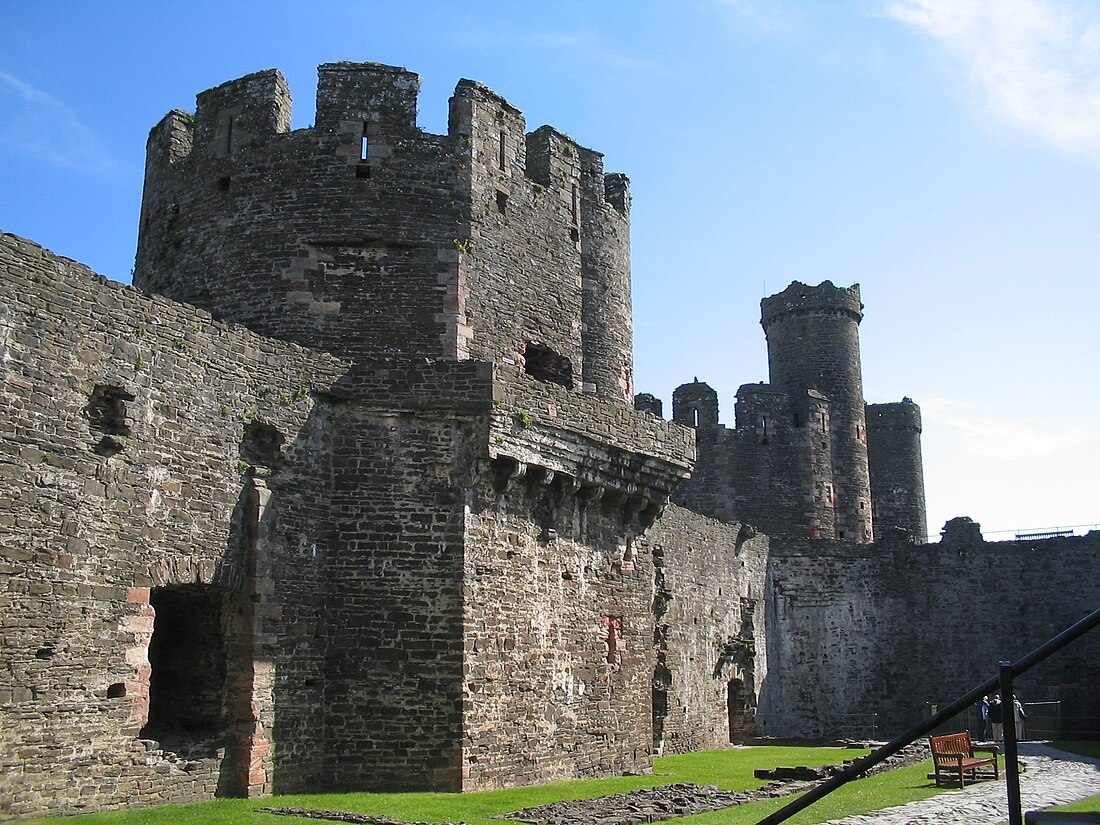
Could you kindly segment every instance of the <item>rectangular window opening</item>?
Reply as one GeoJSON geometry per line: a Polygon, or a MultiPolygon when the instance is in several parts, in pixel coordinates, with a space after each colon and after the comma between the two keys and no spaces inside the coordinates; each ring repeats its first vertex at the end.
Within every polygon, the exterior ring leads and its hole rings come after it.
{"type": "Polygon", "coordinates": [[[506,168],[506,134],[503,128],[499,132],[499,140],[498,163],[500,169],[503,170],[506,168]]]}

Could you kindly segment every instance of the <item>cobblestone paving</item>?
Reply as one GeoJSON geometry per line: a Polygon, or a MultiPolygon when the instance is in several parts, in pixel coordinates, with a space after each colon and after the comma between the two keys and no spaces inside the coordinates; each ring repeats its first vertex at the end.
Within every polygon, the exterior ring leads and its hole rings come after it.
{"type": "MultiPolygon", "coordinates": [[[[969,825],[999,825],[1008,821],[1008,811],[1006,787],[1003,781],[979,783],[961,790],[945,792],[932,798],[869,814],[828,821],[825,825],[943,825],[947,823],[965,823],[969,825]]],[[[1075,801],[1100,794],[1100,761],[1061,751],[1039,743],[1020,743],[1019,749],[1020,758],[1027,770],[1019,776],[1023,812],[1075,801]]]]}

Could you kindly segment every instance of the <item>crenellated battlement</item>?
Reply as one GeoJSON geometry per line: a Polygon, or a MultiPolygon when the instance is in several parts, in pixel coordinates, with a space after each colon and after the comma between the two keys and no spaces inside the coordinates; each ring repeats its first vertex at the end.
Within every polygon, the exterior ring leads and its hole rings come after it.
{"type": "MultiPolygon", "coordinates": [[[[920,408],[908,398],[897,404],[866,405],[863,398],[858,331],[863,308],[858,285],[840,289],[827,281],[815,287],[795,282],[782,292],[762,300],[762,322],[768,342],[770,383],[743,384],[737,391],[734,427],[730,430],[718,423],[718,393],[697,379],[673,392],[673,422],[697,429],[697,462],[695,474],[677,491],[674,501],[717,519],[748,522],[771,535],[870,541],[899,526],[920,542],[927,537],[920,441],[920,408]]],[[[655,406],[640,395],[637,403],[651,409],[655,406]]]]}
{"type": "Polygon", "coordinates": [[[830,281],[825,281],[815,287],[795,281],[782,292],[761,300],[761,322],[766,331],[773,322],[789,317],[813,313],[842,313],[848,315],[858,323],[862,318],[863,305],[860,299],[859,284],[846,288],[834,286],[830,281]]]}
{"type": "Polygon", "coordinates": [[[869,432],[881,430],[906,430],[918,433],[922,432],[922,422],[920,406],[907,398],[900,402],[871,404],[866,405],[866,413],[867,427],[869,432]]]}
{"type": "Polygon", "coordinates": [[[435,136],[416,128],[419,76],[401,67],[340,61],[318,67],[316,123],[312,128],[290,130],[291,96],[278,70],[259,71],[198,94],[195,115],[172,111],[150,133],[135,281],[141,288],[191,303],[262,333],[361,360],[418,358],[471,359],[526,366],[538,377],[626,405],[633,396],[629,261],[629,188],[625,176],[603,173],[603,156],[548,125],[528,134],[522,112],[488,87],[471,80],[459,80],[449,106],[448,134],[435,136]]]}

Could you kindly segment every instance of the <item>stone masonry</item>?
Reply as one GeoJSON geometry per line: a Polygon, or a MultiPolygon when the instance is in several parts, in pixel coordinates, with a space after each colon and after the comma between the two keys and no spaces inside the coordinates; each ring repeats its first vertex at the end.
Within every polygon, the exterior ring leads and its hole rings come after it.
{"type": "MultiPolygon", "coordinates": [[[[718,747],[757,735],[828,736],[872,708],[886,734],[987,675],[994,659],[1021,653],[1095,607],[1096,536],[987,546],[972,523],[958,521],[938,546],[926,538],[917,405],[865,405],[858,370],[859,289],[795,284],[762,306],[773,382],[740,388],[735,429],[719,425],[717,393],[698,380],[677,390],[669,423],[654,396],[633,397],[627,179],[603,172],[602,157],[549,126],[527,133],[521,111],[478,82],[457,83],[445,136],[416,128],[417,75],[397,67],[340,62],[319,67],[316,125],[291,131],[289,90],[278,71],[261,71],[199,94],[195,113],[172,111],[150,132],[134,288],[111,282],[20,237],[0,237],[0,820],[214,798],[332,790],[474,790],[650,770],[654,754],[718,747]],[[950,638],[939,618],[964,609],[972,619],[967,639],[950,638]]],[[[1094,639],[1022,683],[1029,698],[1056,697],[1083,720],[1098,716],[1094,639]]]]}

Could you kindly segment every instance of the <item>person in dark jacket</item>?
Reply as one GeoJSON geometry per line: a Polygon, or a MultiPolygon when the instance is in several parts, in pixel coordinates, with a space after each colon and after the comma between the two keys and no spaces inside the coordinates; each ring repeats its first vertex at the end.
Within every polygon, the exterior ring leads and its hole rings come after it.
{"type": "Polygon", "coordinates": [[[1004,717],[1002,704],[999,696],[995,695],[991,698],[988,713],[988,717],[992,730],[992,737],[995,742],[999,742],[1003,741],[1003,725],[1004,717]]]}

